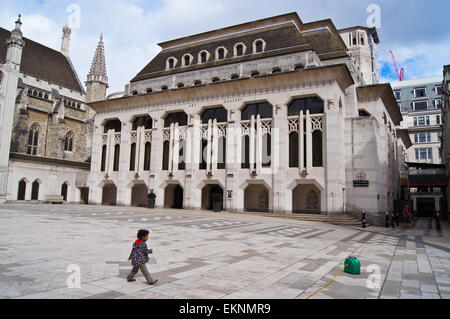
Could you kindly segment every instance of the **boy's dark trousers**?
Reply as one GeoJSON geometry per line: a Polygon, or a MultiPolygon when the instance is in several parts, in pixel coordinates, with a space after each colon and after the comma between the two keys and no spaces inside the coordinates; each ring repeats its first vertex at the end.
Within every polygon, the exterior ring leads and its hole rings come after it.
{"type": "Polygon", "coordinates": [[[133,267],[130,274],[128,275],[127,280],[131,280],[135,277],[139,270],[141,270],[141,271],[149,284],[153,282],[154,281],[152,277],[147,268],[146,264],[144,264],[142,265],[133,267]]]}

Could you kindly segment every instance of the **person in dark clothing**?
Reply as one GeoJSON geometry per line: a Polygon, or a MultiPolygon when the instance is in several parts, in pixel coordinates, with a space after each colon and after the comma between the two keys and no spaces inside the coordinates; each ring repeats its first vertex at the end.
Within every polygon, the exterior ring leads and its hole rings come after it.
{"type": "Polygon", "coordinates": [[[149,285],[153,285],[159,280],[153,279],[147,268],[146,264],[149,260],[148,254],[153,254],[153,249],[148,249],[146,243],[148,239],[149,235],[149,230],[138,230],[137,239],[133,245],[132,251],[128,259],[132,263],[133,267],[130,273],[127,278],[128,282],[132,282],[136,281],[134,278],[139,270],[141,270],[149,285]]]}

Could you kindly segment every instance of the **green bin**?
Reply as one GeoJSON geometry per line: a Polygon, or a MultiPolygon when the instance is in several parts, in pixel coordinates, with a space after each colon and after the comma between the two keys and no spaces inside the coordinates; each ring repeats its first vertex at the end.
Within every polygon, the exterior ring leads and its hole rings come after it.
{"type": "Polygon", "coordinates": [[[354,275],[359,275],[361,267],[359,259],[355,257],[350,257],[345,260],[345,265],[344,272],[354,275]]]}

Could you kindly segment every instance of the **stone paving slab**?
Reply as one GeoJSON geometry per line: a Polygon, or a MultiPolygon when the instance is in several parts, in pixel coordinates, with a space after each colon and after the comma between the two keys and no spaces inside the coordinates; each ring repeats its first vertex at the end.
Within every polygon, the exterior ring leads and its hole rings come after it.
{"type": "Polygon", "coordinates": [[[82,299],[175,298],[179,299],[230,298],[306,298],[332,280],[331,284],[311,297],[316,299],[345,298],[420,298],[425,299],[450,298],[450,251],[448,226],[440,233],[429,227],[429,219],[417,220],[415,229],[400,229],[343,227],[319,223],[252,215],[134,208],[66,205],[59,206],[39,205],[1,205],[0,213],[0,298],[55,299],[82,299]],[[137,229],[148,228],[151,232],[148,245],[154,249],[148,267],[153,276],[160,280],[156,286],[147,285],[141,273],[136,276],[136,282],[128,283],[126,277],[131,268],[127,260],[137,229]],[[347,257],[359,255],[362,267],[360,276],[353,276],[343,272],[335,278],[347,257]],[[66,271],[69,265],[80,266],[80,289],[67,287],[67,279],[72,274],[66,271]],[[17,233],[24,229],[30,230],[23,237],[21,243],[17,243],[17,233]],[[371,285],[374,273],[379,276],[379,285],[371,285]]]}

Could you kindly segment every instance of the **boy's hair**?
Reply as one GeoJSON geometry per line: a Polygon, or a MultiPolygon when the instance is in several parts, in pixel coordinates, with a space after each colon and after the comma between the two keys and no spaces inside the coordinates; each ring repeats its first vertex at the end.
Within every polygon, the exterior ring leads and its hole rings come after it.
{"type": "Polygon", "coordinates": [[[144,229],[140,229],[142,230],[139,230],[137,234],[137,238],[141,239],[148,235],[149,233],[149,231],[144,229]]]}

